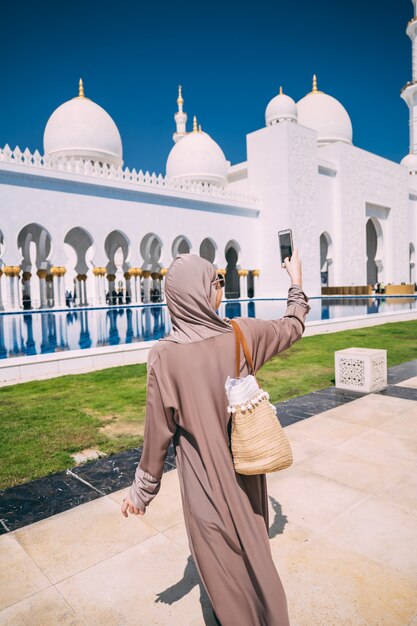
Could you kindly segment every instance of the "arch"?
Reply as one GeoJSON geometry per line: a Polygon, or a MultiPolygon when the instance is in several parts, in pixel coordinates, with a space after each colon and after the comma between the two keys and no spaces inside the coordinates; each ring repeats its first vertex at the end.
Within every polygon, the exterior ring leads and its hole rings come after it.
{"type": "Polygon", "coordinates": [[[30,244],[33,242],[36,248],[36,257],[34,260],[37,269],[46,269],[51,252],[52,246],[52,238],[48,230],[43,226],[37,223],[30,223],[23,227],[18,234],[17,241],[18,248],[21,250],[23,262],[26,271],[29,271],[32,265],[32,261],[30,257],[30,244]]]}
{"type": "Polygon", "coordinates": [[[159,261],[162,251],[162,240],[156,234],[151,232],[146,234],[142,239],[140,245],[140,252],[144,262],[143,265],[143,269],[153,272],[158,272],[162,266],[159,261]]]}
{"type": "Polygon", "coordinates": [[[225,297],[229,299],[232,298],[240,298],[240,283],[237,268],[238,258],[239,260],[240,246],[235,240],[230,240],[225,247],[225,256],[227,263],[226,267],[225,288],[225,297]]]}
{"type": "Polygon", "coordinates": [[[110,273],[116,273],[121,266],[122,272],[128,271],[128,261],[130,254],[130,241],[126,234],[119,230],[114,230],[107,235],[104,244],[105,252],[109,260],[107,268],[110,273]]]}
{"type": "Polygon", "coordinates": [[[77,226],[69,230],[65,236],[64,243],[70,246],[76,254],[76,262],[73,269],[79,274],[86,274],[90,266],[87,262],[87,253],[94,244],[93,237],[87,230],[82,227],[77,226]]]}
{"type": "Polygon", "coordinates": [[[201,242],[199,250],[199,255],[203,258],[214,264],[216,256],[217,249],[217,245],[215,244],[214,240],[209,237],[207,237],[201,242]]]}
{"type": "Polygon", "coordinates": [[[160,301],[162,292],[162,277],[160,273],[161,267],[162,241],[156,234],[151,232],[146,234],[142,239],[140,245],[140,252],[143,259],[142,269],[148,272],[143,278],[141,286],[142,302],[160,301]]]}
{"type": "Polygon", "coordinates": [[[23,305],[25,309],[50,307],[54,305],[54,291],[52,277],[45,274],[51,266],[49,259],[52,251],[52,238],[49,232],[45,227],[38,223],[29,223],[22,228],[18,234],[17,239],[17,244],[22,256],[21,266],[23,270],[22,280],[20,284],[23,305]],[[44,272],[42,276],[37,275],[32,270],[33,267],[44,272]]]}
{"type": "Polygon", "coordinates": [[[122,304],[127,292],[126,273],[129,269],[129,265],[128,261],[130,256],[131,250],[130,241],[126,234],[119,230],[114,230],[109,233],[106,238],[104,244],[105,252],[108,258],[107,268],[108,292],[108,302],[113,305],[122,304]]]}
{"type": "Polygon", "coordinates": [[[183,235],[178,235],[174,240],[172,247],[172,257],[175,258],[179,254],[190,253],[191,249],[191,243],[189,239],[183,235]]]}
{"type": "Polygon", "coordinates": [[[333,261],[332,257],[333,253],[333,244],[332,239],[330,235],[327,231],[321,233],[319,242],[320,248],[320,263],[321,285],[328,286],[330,285],[330,268],[333,261]]]}
{"type": "Polygon", "coordinates": [[[414,244],[410,241],[409,248],[409,262],[410,276],[409,274],[410,283],[415,285],[416,283],[416,253],[414,244]]]}
{"type": "Polygon", "coordinates": [[[373,216],[368,219],[366,223],[366,243],[367,265],[367,284],[373,284],[383,279],[381,275],[383,268],[383,233],[381,225],[376,217],[373,216]]]}

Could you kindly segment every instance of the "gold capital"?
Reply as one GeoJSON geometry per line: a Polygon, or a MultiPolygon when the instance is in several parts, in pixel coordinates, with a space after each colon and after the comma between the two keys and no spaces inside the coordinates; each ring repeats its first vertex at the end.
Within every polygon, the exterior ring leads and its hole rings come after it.
{"type": "Polygon", "coordinates": [[[4,274],[9,277],[14,277],[18,276],[21,270],[20,266],[4,266],[3,269],[4,274]]]}
{"type": "Polygon", "coordinates": [[[135,277],[140,277],[142,274],[142,269],[137,267],[130,267],[128,271],[129,275],[135,277]]]}
{"type": "Polygon", "coordinates": [[[105,275],[107,270],[106,269],[105,267],[94,267],[93,270],[93,275],[96,276],[103,276],[105,275]]]}
{"type": "Polygon", "coordinates": [[[62,277],[64,276],[66,272],[66,268],[63,266],[52,266],[50,270],[50,273],[54,276],[58,277],[62,277]]]}

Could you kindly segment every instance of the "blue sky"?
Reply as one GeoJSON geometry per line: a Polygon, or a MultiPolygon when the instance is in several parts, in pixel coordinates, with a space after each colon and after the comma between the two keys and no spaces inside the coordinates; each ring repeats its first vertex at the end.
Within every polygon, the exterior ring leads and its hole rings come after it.
{"type": "Polygon", "coordinates": [[[406,81],[411,79],[411,43],[405,33],[406,22],[414,16],[411,0],[321,1],[283,0],[250,2],[213,0],[204,4],[187,2],[99,1],[62,3],[46,1],[24,2],[3,2],[0,11],[2,27],[0,145],[43,150],[43,131],[49,116],[58,105],[76,95],[79,77],[83,77],[86,95],[106,109],[117,123],[123,141],[125,165],[164,173],[166,159],[171,147],[178,83],[182,84],[189,131],[194,113],[204,129],[220,144],[228,159],[235,163],[246,159],[246,134],[263,126],[266,105],[282,86],[296,101],[310,91],[312,74],[317,72],[318,88],[339,99],[349,112],[352,121],[355,145],[398,162],[408,151],[408,108],[398,93],[406,81]]]}

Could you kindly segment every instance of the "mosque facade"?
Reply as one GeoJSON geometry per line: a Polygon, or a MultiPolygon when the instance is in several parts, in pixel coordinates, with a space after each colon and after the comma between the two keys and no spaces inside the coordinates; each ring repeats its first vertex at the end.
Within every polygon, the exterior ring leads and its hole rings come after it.
{"type": "Polygon", "coordinates": [[[78,95],[59,106],[48,119],[43,138],[43,153],[5,146],[0,152],[0,309],[10,310],[65,307],[65,292],[73,293],[77,306],[106,306],[114,293],[122,294],[123,303],[134,304],[163,300],[164,280],[170,262],[179,253],[193,252],[209,260],[226,278],[226,298],[286,297],[289,279],[279,259],[278,231],[291,227],[303,264],[303,287],[311,297],[339,287],[365,294],[376,281],[391,285],[401,293],[414,293],[416,285],[417,207],[417,0],[413,0],[414,16],[407,27],[413,50],[412,80],[400,92],[410,111],[410,152],[399,164],[354,146],[350,115],[338,100],[320,90],[314,76],[312,90],[297,103],[281,90],[266,106],[264,127],[246,135],[247,159],[232,166],[217,142],[194,121],[188,131],[182,91],[179,87],[172,148],[167,158],[165,175],[128,169],[123,162],[122,140],[115,122],[108,113],[85,94],[81,79],[78,95]]]}

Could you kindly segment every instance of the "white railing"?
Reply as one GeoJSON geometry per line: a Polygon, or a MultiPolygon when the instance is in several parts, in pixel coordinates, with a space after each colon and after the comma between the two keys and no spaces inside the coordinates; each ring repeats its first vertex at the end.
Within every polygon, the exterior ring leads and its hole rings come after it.
{"type": "Polygon", "coordinates": [[[158,175],[140,170],[118,167],[111,165],[74,158],[56,158],[40,154],[37,149],[33,154],[27,147],[23,153],[17,145],[13,151],[7,143],[4,148],[0,148],[0,162],[12,163],[26,166],[78,174],[102,179],[126,182],[136,186],[143,186],[156,189],[166,189],[185,192],[191,194],[204,195],[227,200],[240,201],[252,204],[258,204],[258,199],[253,196],[236,191],[229,190],[218,185],[207,183],[194,183],[183,181],[169,181],[166,176],[158,175]]]}

